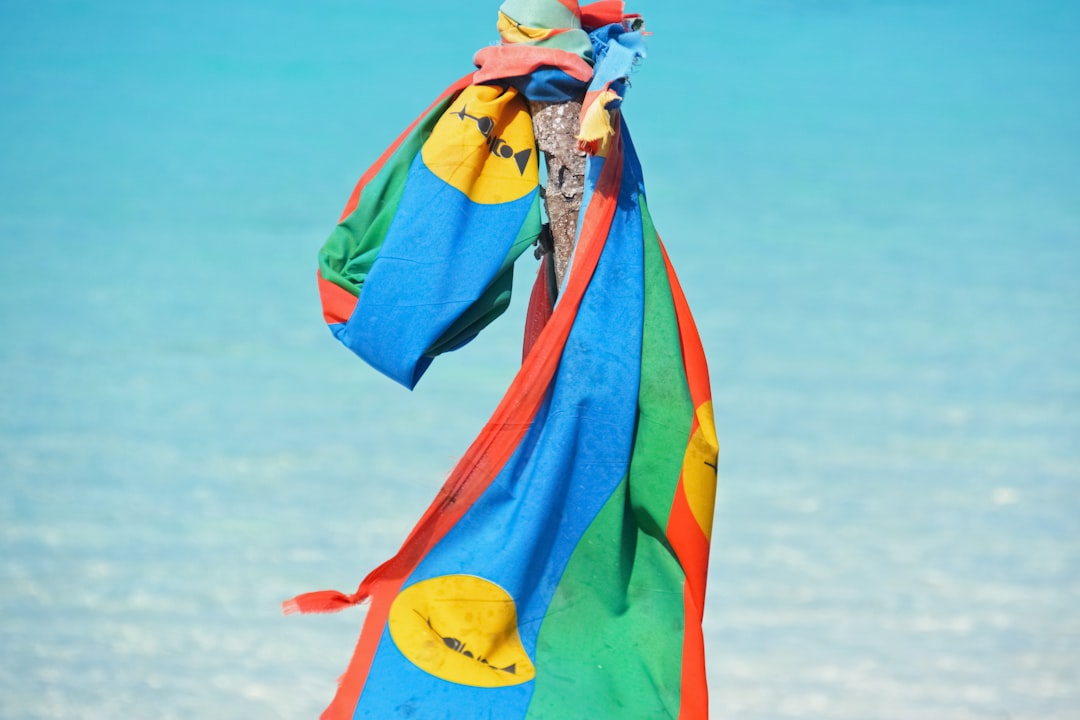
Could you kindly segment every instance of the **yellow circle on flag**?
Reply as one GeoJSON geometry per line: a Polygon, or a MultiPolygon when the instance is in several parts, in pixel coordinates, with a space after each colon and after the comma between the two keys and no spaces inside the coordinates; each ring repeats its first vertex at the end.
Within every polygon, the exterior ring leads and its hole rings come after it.
{"type": "Polygon", "coordinates": [[[464,193],[474,202],[480,204],[496,204],[518,200],[534,190],[538,184],[538,163],[531,118],[525,100],[512,88],[483,85],[466,87],[454,100],[435,126],[421,152],[423,161],[427,168],[438,177],[464,193]]]}
{"type": "Polygon", "coordinates": [[[691,512],[707,538],[711,538],[716,493],[718,444],[715,427],[711,400],[698,407],[696,411],[698,426],[691,438],[685,454],[682,473],[685,492],[691,512]]]}
{"type": "Polygon", "coordinates": [[[397,596],[391,605],[388,621],[391,637],[402,654],[419,668],[438,678],[463,685],[492,688],[519,685],[535,678],[535,668],[521,643],[514,600],[504,589],[492,582],[471,575],[445,575],[425,580],[408,587],[397,596]]]}

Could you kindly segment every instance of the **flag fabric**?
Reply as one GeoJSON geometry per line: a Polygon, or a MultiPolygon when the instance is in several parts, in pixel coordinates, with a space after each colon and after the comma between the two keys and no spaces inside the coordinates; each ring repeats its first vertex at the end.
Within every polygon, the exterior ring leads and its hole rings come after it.
{"type": "Polygon", "coordinates": [[[327,590],[299,596],[286,604],[287,611],[331,611],[371,601],[357,648],[325,718],[492,718],[500,720],[563,718],[699,719],[707,717],[702,618],[715,489],[717,447],[706,363],[694,322],[646,205],[641,168],[619,108],[630,68],[643,54],[639,22],[611,1],[581,8],[570,0],[515,0],[503,4],[499,27],[505,44],[477,55],[479,70],[452,86],[364,176],[319,259],[324,313],[335,335],[379,370],[411,388],[438,353],[460,347],[503,310],[510,291],[509,267],[540,231],[536,163],[526,99],[595,92],[582,115],[602,109],[599,134],[583,128],[582,146],[590,151],[577,243],[568,276],[506,395],[396,555],[368,575],[352,595],[327,590]]]}
{"type": "Polygon", "coordinates": [[[320,253],[319,280],[325,318],[336,337],[374,367],[411,389],[436,355],[463,345],[506,309],[511,294],[513,261],[536,240],[541,228],[536,150],[527,103],[515,88],[473,84],[467,78],[455,84],[391,148],[361,180],[338,225],[320,253]]]}

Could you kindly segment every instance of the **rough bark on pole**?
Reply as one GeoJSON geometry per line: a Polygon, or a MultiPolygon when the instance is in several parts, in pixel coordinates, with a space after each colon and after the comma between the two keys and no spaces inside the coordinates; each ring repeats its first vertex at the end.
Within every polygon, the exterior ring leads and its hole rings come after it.
{"type": "Polygon", "coordinates": [[[545,195],[545,207],[548,215],[554,247],[556,277],[560,287],[565,276],[575,244],[577,226],[584,188],[586,155],[578,149],[577,136],[580,130],[581,101],[554,103],[531,101],[530,106],[535,134],[539,148],[545,155],[548,177],[545,195]]]}

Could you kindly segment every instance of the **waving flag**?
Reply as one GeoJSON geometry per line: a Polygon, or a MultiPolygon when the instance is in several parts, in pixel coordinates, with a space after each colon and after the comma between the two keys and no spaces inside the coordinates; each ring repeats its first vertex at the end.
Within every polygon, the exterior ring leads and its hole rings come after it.
{"type": "Polygon", "coordinates": [[[412,389],[435,355],[461,346],[507,308],[510,294],[513,261],[535,240],[540,230],[537,153],[527,103],[514,88],[470,84],[464,79],[453,87],[395,143],[361,180],[338,225],[321,252],[319,276],[325,317],[336,337],[379,370],[412,389]]]}
{"type": "Polygon", "coordinates": [[[499,26],[505,45],[478,53],[478,72],[452,86],[363,178],[321,256],[320,280],[326,317],[336,336],[377,368],[411,388],[437,353],[462,346],[505,307],[511,262],[539,233],[535,155],[525,98],[587,91],[581,144],[590,151],[577,245],[565,287],[505,397],[397,554],[367,576],[353,595],[329,591],[304,594],[286,604],[289,611],[330,611],[371,600],[359,644],[326,718],[706,718],[707,704],[701,625],[716,477],[716,441],[706,364],[692,317],[646,207],[641,169],[619,108],[630,68],[642,54],[641,34],[616,2],[583,9],[568,0],[517,0],[503,4],[499,26]]]}

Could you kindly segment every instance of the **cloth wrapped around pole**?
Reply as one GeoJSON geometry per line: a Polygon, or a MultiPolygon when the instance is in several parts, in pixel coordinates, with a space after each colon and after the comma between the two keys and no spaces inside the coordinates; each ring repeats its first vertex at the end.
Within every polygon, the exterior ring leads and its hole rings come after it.
{"type": "Polygon", "coordinates": [[[514,260],[537,238],[542,225],[536,152],[527,99],[557,100],[585,94],[580,147],[590,153],[577,244],[568,276],[504,398],[397,554],[369,574],[353,594],[320,590],[286,602],[287,612],[328,612],[371,601],[358,647],[325,718],[632,718],[706,718],[708,709],[701,627],[715,491],[717,446],[706,363],[694,322],[646,206],[642,172],[620,109],[628,74],[644,53],[639,17],[624,14],[621,1],[581,7],[571,0],[507,0],[498,19],[503,44],[476,53],[477,70],[451,86],[363,176],[320,256],[319,279],[325,317],[335,336],[374,367],[411,389],[438,354],[462,347],[507,308],[514,260]]]}

